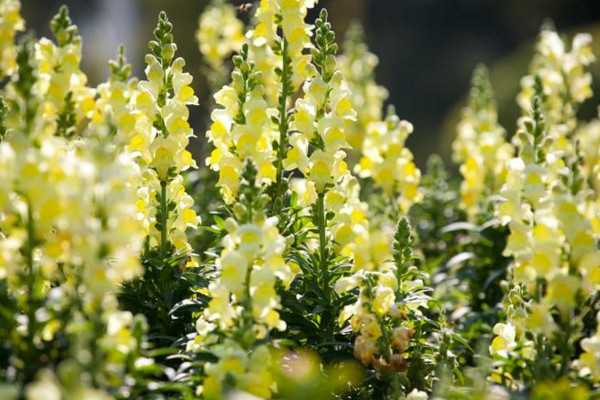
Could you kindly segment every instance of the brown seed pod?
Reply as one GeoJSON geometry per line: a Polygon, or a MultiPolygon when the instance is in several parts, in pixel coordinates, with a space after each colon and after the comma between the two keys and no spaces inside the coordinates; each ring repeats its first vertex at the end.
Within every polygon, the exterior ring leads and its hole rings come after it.
{"type": "Polygon", "coordinates": [[[392,347],[401,353],[405,351],[411,338],[414,333],[414,329],[410,327],[398,327],[393,330],[392,334],[391,343],[392,347]]]}
{"type": "Polygon", "coordinates": [[[394,371],[398,372],[402,372],[406,371],[407,367],[407,362],[405,358],[400,354],[393,354],[391,358],[389,363],[389,367],[394,371]]]}

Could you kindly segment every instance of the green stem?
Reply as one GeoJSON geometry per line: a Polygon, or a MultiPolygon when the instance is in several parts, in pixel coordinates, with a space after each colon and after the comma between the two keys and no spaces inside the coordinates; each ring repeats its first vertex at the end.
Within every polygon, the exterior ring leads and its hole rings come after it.
{"type": "Polygon", "coordinates": [[[167,181],[161,181],[160,210],[161,222],[160,220],[161,228],[161,232],[160,251],[163,256],[166,256],[167,236],[168,213],[167,202],[167,181]]]}
{"type": "Polygon", "coordinates": [[[324,200],[325,192],[319,192],[317,202],[317,219],[319,236],[320,258],[320,267],[323,284],[324,292],[327,294],[329,286],[328,283],[328,274],[329,272],[327,262],[327,252],[326,229],[325,209],[324,204],[324,200]]]}
{"type": "MultiPolygon", "coordinates": [[[[319,245],[320,251],[319,268],[321,273],[322,289],[324,298],[327,304],[332,308],[331,292],[329,282],[329,276],[328,253],[326,231],[326,226],[325,201],[324,203],[325,192],[323,191],[318,193],[317,206],[317,226],[319,234],[319,245]]],[[[334,317],[324,313],[322,326],[325,330],[325,337],[328,341],[333,339],[334,321],[334,317]]]]}
{"type": "Polygon", "coordinates": [[[37,301],[35,291],[35,286],[36,277],[34,269],[34,261],[33,256],[35,245],[35,228],[31,203],[28,199],[27,204],[27,222],[26,226],[27,232],[27,244],[25,248],[25,258],[27,265],[27,303],[28,331],[27,338],[28,347],[27,352],[30,353],[26,362],[25,375],[25,382],[29,382],[34,380],[38,366],[35,365],[37,361],[34,348],[35,334],[37,330],[36,323],[35,311],[37,307],[37,301]]]}
{"type": "Polygon", "coordinates": [[[33,255],[35,244],[35,231],[33,219],[33,215],[31,203],[27,200],[27,230],[28,236],[25,256],[27,264],[28,270],[28,283],[32,289],[33,285],[33,282],[35,278],[33,268],[34,270],[34,266],[33,255]]]}
{"type": "Polygon", "coordinates": [[[567,376],[571,362],[572,356],[572,344],[569,342],[572,335],[572,326],[570,322],[570,318],[565,318],[565,316],[561,314],[561,320],[563,327],[561,334],[562,342],[560,348],[561,357],[562,361],[559,373],[559,377],[567,376]]]}
{"type": "Polygon", "coordinates": [[[101,311],[99,303],[95,302],[93,307],[97,310],[91,314],[91,322],[93,329],[91,339],[88,345],[92,356],[90,362],[87,363],[86,368],[88,368],[93,386],[97,386],[101,371],[103,360],[103,358],[99,342],[102,338],[106,328],[106,326],[101,318],[101,311]]]}
{"type": "MultiPolygon", "coordinates": [[[[388,362],[391,361],[393,354],[391,347],[390,339],[388,329],[388,327],[381,318],[378,318],[382,335],[385,357],[388,362]]],[[[401,388],[399,378],[399,374],[394,372],[392,376],[390,388],[391,394],[391,398],[395,399],[399,398],[401,392],[401,388]]],[[[370,308],[369,311],[375,314],[370,308]]]]}
{"type": "Polygon", "coordinates": [[[282,191],[283,169],[283,161],[287,155],[287,135],[289,128],[289,124],[287,112],[287,101],[290,94],[290,87],[289,80],[291,76],[290,65],[290,61],[288,53],[288,42],[284,37],[282,40],[282,71],[281,75],[282,87],[279,97],[279,139],[277,157],[276,186],[276,195],[280,196],[282,191]]]}
{"type": "Polygon", "coordinates": [[[396,192],[395,188],[394,190],[391,194],[387,194],[388,199],[390,206],[390,213],[392,220],[393,224],[397,224],[400,218],[400,212],[399,210],[397,198],[395,196],[396,192]]]}
{"type": "Polygon", "coordinates": [[[253,267],[253,263],[249,261],[247,268],[245,280],[244,295],[242,302],[243,309],[242,318],[239,334],[239,338],[240,342],[246,350],[250,350],[254,342],[254,335],[248,335],[248,332],[252,331],[253,324],[252,299],[250,290],[251,284],[251,276],[253,267]]]}

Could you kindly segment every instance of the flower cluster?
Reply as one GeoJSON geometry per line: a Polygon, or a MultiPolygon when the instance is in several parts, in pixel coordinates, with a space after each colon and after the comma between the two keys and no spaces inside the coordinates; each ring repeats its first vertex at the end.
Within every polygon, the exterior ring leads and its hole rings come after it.
{"type": "Polygon", "coordinates": [[[347,139],[352,148],[360,151],[368,126],[371,122],[381,121],[382,117],[383,103],[388,95],[386,88],[376,84],[374,77],[374,71],[379,61],[376,55],[369,51],[364,41],[364,33],[360,24],[354,24],[348,29],[343,46],[343,53],[339,58],[339,65],[348,85],[351,94],[350,98],[353,107],[357,112],[356,120],[347,127],[347,139]]]}
{"type": "Polygon", "coordinates": [[[24,31],[25,25],[20,13],[21,3],[17,0],[7,0],[0,3],[0,58],[1,62],[0,67],[0,77],[10,76],[14,71],[16,67],[16,57],[17,49],[15,45],[15,37],[18,31],[24,31]]]}
{"type": "Polygon", "coordinates": [[[258,172],[258,184],[267,184],[274,181],[276,177],[276,172],[274,164],[276,155],[272,145],[278,136],[270,117],[274,115],[275,110],[268,108],[260,78],[260,74],[255,69],[254,62],[249,61],[249,47],[244,45],[239,56],[234,56],[235,69],[232,75],[232,83],[223,87],[215,96],[217,104],[223,107],[213,111],[211,115],[212,122],[211,129],[207,133],[208,140],[216,147],[207,160],[207,164],[214,170],[219,172],[219,182],[217,183],[226,202],[231,202],[237,195],[242,170],[245,160],[250,159],[257,164],[258,172]]]}
{"type": "Polygon", "coordinates": [[[125,105],[117,83],[126,80],[128,73],[124,61],[114,63],[110,81],[97,90],[87,87],[85,75],[79,70],[81,39],[63,6],[51,24],[57,43],[44,38],[32,43],[33,39],[24,40],[18,49],[15,72],[3,89],[2,124],[0,175],[2,179],[0,201],[0,285],[3,289],[3,303],[8,307],[18,306],[20,318],[3,322],[13,330],[9,346],[4,347],[9,365],[2,366],[17,372],[2,376],[18,384],[24,398],[61,398],[71,391],[85,397],[109,398],[105,390],[110,385],[125,385],[125,366],[135,358],[145,330],[130,312],[119,310],[115,292],[122,283],[136,278],[141,272],[140,254],[144,235],[141,222],[131,216],[136,214],[137,193],[141,180],[140,170],[132,154],[125,149],[124,142],[117,137],[116,120],[125,105]]]}
{"type": "MultiPolygon", "coordinates": [[[[112,289],[122,281],[133,278],[140,270],[138,256],[141,245],[141,226],[128,217],[135,213],[136,193],[140,170],[124,149],[112,146],[102,146],[91,127],[88,132],[89,138],[84,142],[73,142],[61,135],[62,127],[70,131],[77,120],[63,120],[57,115],[53,136],[42,139],[30,128],[48,129],[43,125],[21,123],[27,120],[31,111],[26,105],[33,104],[38,108],[49,109],[47,92],[25,92],[29,72],[54,81],[61,72],[51,72],[50,76],[45,75],[45,64],[36,64],[29,45],[23,46],[18,73],[8,85],[7,90],[12,117],[7,119],[8,138],[2,144],[4,185],[2,229],[5,237],[1,242],[3,275],[12,276],[16,271],[11,269],[21,264],[38,265],[46,279],[54,279],[58,267],[64,264],[81,267],[85,281],[91,283],[90,289],[99,293],[112,289]],[[20,248],[28,250],[22,252],[14,251],[20,248]]],[[[67,11],[63,7],[52,24],[61,27],[56,33],[59,38],[61,32],[76,32],[76,28],[69,22],[67,11]]],[[[41,39],[36,48],[43,46],[59,49],[46,39],[41,39]]],[[[92,96],[91,118],[96,120],[96,104],[92,96]]],[[[80,86],[80,93],[94,93],[92,89],[80,86]]],[[[79,102],[87,102],[88,98],[74,97],[79,102]]],[[[50,115],[45,114],[45,120],[51,121],[50,115]]],[[[34,108],[32,114],[38,115],[34,108]]]]}
{"type": "Polygon", "coordinates": [[[329,223],[334,246],[334,251],[353,260],[353,272],[363,269],[372,270],[385,260],[389,259],[391,255],[391,239],[394,233],[386,229],[386,220],[380,222],[380,218],[370,222],[371,214],[368,203],[360,201],[360,186],[357,179],[348,174],[343,177],[341,181],[326,194],[324,200],[328,212],[332,212],[334,216],[329,223]]]}
{"type": "Polygon", "coordinates": [[[460,172],[463,178],[461,185],[461,195],[462,205],[467,212],[469,219],[473,220],[482,210],[486,198],[499,190],[503,183],[506,172],[506,163],[512,156],[513,148],[505,139],[505,131],[499,124],[494,96],[487,70],[484,66],[479,66],[473,74],[472,85],[468,106],[463,110],[462,118],[457,127],[457,135],[453,145],[453,160],[457,163],[461,163],[460,172]]]}
{"type": "Polygon", "coordinates": [[[211,300],[196,324],[198,336],[187,346],[195,350],[207,348],[218,358],[218,362],[209,364],[205,367],[207,375],[202,390],[206,398],[222,398],[221,394],[232,387],[268,399],[272,390],[272,378],[270,372],[270,354],[267,346],[256,344],[266,338],[272,330],[284,331],[287,327],[277,311],[282,307],[276,289],[278,285],[288,286],[294,277],[292,270],[285,260],[286,241],[277,229],[277,217],[266,217],[263,210],[269,199],[255,183],[258,172],[249,159],[242,174],[240,193],[236,199],[234,216],[223,222],[227,234],[222,241],[223,248],[216,262],[217,278],[209,285],[208,290],[211,300]],[[227,337],[222,344],[216,344],[218,331],[227,337]]]}
{"type": "MultiPolygon", "coordinates": [[[[307,316],[331,341],[337,333],[337,318],[343,327],[347,320],[359,336],[355,341],[355,354],[368,368],[375,368],[382,379],[394,382],[393,392],[399,395],[412,387],[392,376],[407,369],[404,354],[414,326],[404,321],[415,315],[421,316],[419,309],[429,297],[409,298],[409,293],[422,293],[425,289],[417,268],[407,265],[413,252],[404,254],[400,274],[392,260],[393,223],[372,213],[367,203],[360,200],[360,182],[352,176],[346,164],[346,129],[356,122],[356,112],[353,108],[350,87],[337,67],[335,37],[324,9],[315,23],[314,47],[311,54],[303,54],[312,27],[304,23],[306,8],[312,4],[295,1],[272,2],[263,0],[257,12],[259,24],[249,34],[249,41],[233,59],[232,83],[223,87],[214,97],[220,106],[212,114],[212,125],[206,136],[216,146],[206,163],[220,175],[218,185],[231,217],[218,224],[225,235],[219,255],[215,260],[216,276],[208,287],[209,303],[196,324],[197,335],[188,345],[188,350],[197,353],[206,350],[217,359],[205,365],[201,392],[208,398],[221,398],[224,392],[237,390],[268,398],[275,391],[268,366],[272,361],[266,354],[271,334],[278,335],[298,328],[287,325],[283,315],[292,315],[302,297],[316,312],[307,316]],[[270,73],[263,68],[265,48],[280,57],[281,67],[275,70],[276,84],[264,78],[270,73]],[[302,94],[289,109],[289,99],[297,89],[296,80],[304,80],[302,94]],[[290,195],[284,174],[300,172],[304,178],[293,178],[290,195]],[[343,310],[335,304],[341,296],[356,300],[343,310]],[[352,276],[343,278],[346,259],[351,263],[352,276]],[[283,239],[277,226],[289,232],[288,240],[283,239]],[[286,298],[289,306],[285,314],[279,312],[286,298]],[[252,364],[255,354],[263,360],[261,365],[252,364]],[[277,93],[277,102],[270,101],[270,93],[277,93]],[[263,377],[262,384],[257,384],[259,375],[263,377]],[[357,287],[361,295],[355,297],[357,287]]],[[[383,132],[377,144],[386,143],[385,152],[395,166],[404,158],[412,166],[402,166],[399,181],[411,180],[410,184],[393,186],[392,195],[411,196],[403,211],[418,197],[418,172],[404,143],[407,133],[396,129],[397,121],[388,123],[392,132],[383,132]]],[[[402,234],[408,237],[410,229],[405,219],[402,234]]],[[[413,354],[419,359],[422,350],[413,354]]],[[[427,388],[419,382],[415,387],[427,388]]]]}
{"type": "Polygon", "coordinates": [[[405,142],[408,136],[413,130],[412,124],[397,117],[391,108],[388,115],[384,121],[373,122],[368,125],[362,148],[363,155],[355,169],[359,176],[364,178],[371,177],[376,187],[381,189],[391,199],[394,207],[406,213],[410,207],[421,199],[419,188],[421,173],[414,163],[412,154],[409,149],[405,147],[405,142]]]}
{"type": "Polygon", "coordinates": [[[309,76],[304,84],[303,90],[305,94],[303,98],[297,100],[291,126],[296,132],[289,139],[292,147],[284,161],[286,170],[299,169],[307,179],[307,184],[313,184],[317,193],[322,195],[349,173],[345,160],[346,154],[344,149],[349,147],[345,137],[346,122],[354,119],[356,114],[349,99],[349,92],[346,87],[341,73],[337,70],[335,58],[337,46],[334,42],[335,37],[324,12],[316,22],[317,30],[316,39],[317,47],[314,58],[314,64],[308,64],[309,76]]]}
{"type": "MultiPolygon", "coordinates": [[[[304,54],[305,50],[310,48],[310,36],[312,27],[305,22],[306,16],[309,9],[313,8],[316,2],[315,0],[262,0],[256,13],[257,24],[249,34],[253,46],[257,56],[262,56],[264,52],[271,53],[272,58],[274,54],[281,58],[280,65],[281,72],[286,74],[291,83],[291,88],[298,88],[307,76],[305,69],[311,58],[309,54],[304,54]],[[268,45],[269,50],[260,48],[268,45]]],[[[264,73],[261,64],[257,64],[258,70],[264,73]]],[[[273,74],[265,74],[264,79],[273,74]]]]}
{"type": "Polygon", "coordinates": [[[580,171],[581,158],[562,158],[552,147],[552,141],[548,136],[541,98],[542,93],[541,84],[538,84],[531,117],[522,118],[523,129],[518,134],[518,157],[509,161],[506,182],[500,193],[507,200],[498,206],[498,214],[502,221],[509,224],[510,232],[505,253],[513,257],[512,272],[512,287],[505,300],[508,323],[498,323],[493,331],[498,335],[490,346],[492,353],[507,356],[521,342],[520,352],[528,359],[533,359],[543,348],[543,343],[552,343],[555,352],[563,352],[561,363],[563,370],[570,362],[561,347],[572,347],[574,337],[564,336],[563,332],[572,332],[576,325],[571,316],[579,313],[579,306],[589,300],[598,287],[600,258],[591,224],[585,213],[585,199],[588,192],[580,171]]]}
{"type": "MultiPolygon", "coordinates": [[[[413,265],[414,257],[412,247],[411,229],[407,219],[403,217],[398,225],[393,244],[393,259],[386,260],[373,270],[359,269],[350,277],[342,278],[336,282],[335,290],[342,295],[358,287],[360,293],[355,303],[345,306],[339,317],[340,326],[350,319],[350,326],[357,334],[354,344],[354,355],[366,366],[372,366],[380,377],[391,382],[390,391],[391,398],[396,398],[400,392],[406,393],[408,388],[400,373],[407,371],[410,355],[411,339],[417,329],[417,336],[420,336],[420,318],[429,298],[426,294],[427,289],[417,268],[413,265]]],[[[412,382],[413,387],[418,386],[418,382],[412,382]]]]}
{"type": "Polygon", "coordinates": [[[535,90],[535,76],[540,77],[542,88],[542,99],[548,121],[548,134],[554,141],[553,148],[564,151],[572,151],[572,146],[567,138],[576,127],[577,120],[576,115],[579,105],[592,96],[591,82],[592,78],[587,69],[591,63],[595,61],[595,57],[592,51],[592,37],[588,34],[577,34],[573,39],[569,52],[559,34],[552,28],[547,26],[542,28],[537,46],[537,52],[531,65],[532,74],[524,77],[521,82],[522,88],[517,100],[523,111],[527,112],[532,108],[531,100],[535,90]]]}
{"type": "Polygon", "coordinates": [[[201,15],[199,19],[199,27],[196,33],[196,38],[199,44],[199,48],[206,61],[212,70],[217,71],[221,70],[226,59],[232,54],[239,51],[244,40],[244,25],[242,21],[237,18],[235,8],[231,5],[221,0],[213,1],[201,15]]]}
{"type": "MultiPolygon", "coordinates": [[[[545,136],[545,127],[541,107],[539,96],[534,103],[534,108],[530,119],[523,120],[524,129],[519,132],[519,157],[508,161],[506,181],[500,192],[505,201],[498,206],[497,213],[502,223],[508,224],[510,232],[504,253],[513,257],[512,278],[517,284],[524,284],[526,291],[535,292],[537,279],[545,279],[549,282],[556,276],[565,277],[561,270],[561,248],[565,240],[559,230],[558,222],[548,208],[552,206],[548,197],[551,181],[549,175],[551,167],[545,155],[550,142],[545,136]]],[[[497,335],[491,347],[492,354],[508,350],[515,346],[515,326],[520,334],[524,335],[525,312],[521,300],[522,289],[518,287],[512,290],[515,295],[510,298],[511,302],[507,310],[510,324],[497,324],[494,330],[497,335]]],[[[553,163],[560,162],[560,159],[552,158],[553,163]]]]}
{"type": "Polygon", "coordinates": [[[188,227],[196,227],[201,222],[192,207],[193,199],[186,193],[181,172],[191,168],[197,168],[191,154],[186,148],[193,133],[188,121],[189,114],[188,105],[196,105],[198,101],[191,86],[192,76],[182,71],[186,62],[181,58],[175,58],[176,47],[171,33],[172,25],[168,20],[165,13],[161,13],[155,33],[155,40],[149,43],[151,53],[146,56],[146,80],[140,81],[131,97],[130,105],[132,113],[120,121],[126,124],[122,129],[131,130],[128,149],[138,156],[143,169],[143,183],[139,191],[140,200],[138,207],[146,222],[151,247],[159,248],[162,254],[166,254],[172,251],[171,246],[179,253],[190,253],[191,249],[185,232],[188,227]]]}
{"type": "Polygon", "coordinates": [[[77,35],[78,30],[69,17],[66,7],[62,7],[50,24],[52,31],[56,38],[56,44],[44,37],[35,44],[35,59],[37,74],[36,84],[33,88],[40,100],[38,112],[41,113],[38,120],[40,126],[35,130],[36,140],[40,141],[55,133],[59,136],[74,137],[83,128],[84,121],[91,119],[95,110],[95,90],[87,86],[87,77],[80,69],[82,45],[81,37],[77,35]]]}
{"type": "Polygon", "coordinates": [[[250,312],[254,323],[253,329],[259,339],[264,338],[270,329],[285,330],[285,324],[279,317],[277,310],[280,306],[274,287],[277,280],[288,284],[292,276],[290,267],[284,262],[282,254],[285,249],[285,239],[277,232],[277,219],[273,217],[265,219],[258,217],[254,221],[239,225],[232,219],[226,221],[228,234],[223,240],[224,249],[217,260],[217,269],[220,273],[219,278],[213,282],[209,288],[212,299],[206,312],[206,320],[217,321],[221,329],[226,330],[232,327],[236,319],[239,319],[244,311],[250,312]],[[249,310],[244,310],[245,303],[249,303],[249,310]]]}

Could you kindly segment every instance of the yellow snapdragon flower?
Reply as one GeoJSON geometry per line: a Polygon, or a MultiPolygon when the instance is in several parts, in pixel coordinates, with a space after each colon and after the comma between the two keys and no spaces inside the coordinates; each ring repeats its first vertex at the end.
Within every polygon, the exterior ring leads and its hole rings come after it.
{"type": "Polygon", "coordinates": [[[25,23],[20,14],[21,4],[19,0],[5,0],[0,3],[0,79],[12,75],[16,67],[16,61],[17,49],[15,45],[15,37],[17,33],[25,29],[25,23]]]}
{"type": "Polygon", "coordinates": [[[244,302],[250,302],[249,311],[252,316],[255,330],[259,339],[264,337],[270,329],[285,330],[285,322],[280,319],[277,310],[281,307],[278,296],[275,291],[275,284],[278,280],[288,285],[293,277],[292,270],[282,257],[286,247],[285,239],[279,234],[277,227],[277,218],[271,217],[240,225],[233,219],[227,219],[228,234],[223,240],[224,248],[215,264],[220,274],[219,278],[210,284],[209,289],[212,298],[203,318],[217,324],[224,330],[231,329],[242,315],[244,302]]]}
{"type": "MultiPolygon", "coordinates": [[[[13,201],[2,208],[2,230],[5,236],[0,242],[0,270],[11,272],[12,266],[35,262],[46,279],[52,279],[57,271],[58,263],[81,267],[82,277],[92,293],[102,294],[113,289],[123,281],[133,279],[140,271],[139,254],[143,237],[139,224],[130,218],[135,210],[138,170],[131,157],[123,153],[108,154],[103,151],[99,155],[93,141],[86,142],[82,149],[70,144],[63,137],[46,138],[41,148],[32,147],[19,151],[14,160],[10,183],[13,201]],[[16,245],[37,252],[35,260],[24,257],[17,253],[9,257],[7,251],[16,245]]],[[[1,145],[6,148],[10,146],[8,142],[1,145]]]]}
{"type": "Polygon", "coordinates": [[[352,330],[358,333],[354,348],[355,357],[359,359],[364,365],[369,366],[375,362],[376,355],[380,353],[377,343],[382,336],[383,320],[396,300],[395,295],[395,290],[398,284],[393,273],[376,271],[368,272],[363,270],[347,278],[342,278],[336,282],[335,291],[342,294],[357,287],[361,288],[360,295],[355,303],[345,306],[337,319],[341,326],[349,319],[352,330]]]}
{"type": "Polygon", "coordinates": [[[211,115],[212,122],[211,129],[206,133],[209,140],[216,147],[206,161],[212,169],[219,172],[219,180],[217,184],[220,188],[225,201],[230,204],[237,195],[240,178],[244,163],[247,159],[251,159],[256,165],[258,169],[257,183],[261,185],[273,182],[276,177],[275,160],[276,156],[272,143],[279,137],[270,118],[277,113],[273,109],[268,107],[263,87],[258,78],[254,63],[249,60],[249,49],[245,45],[241,55],[235,61],[238,65],[232,75],[232,83],[223,87],[220,91],[215,94],[215,99],[220,108],[214,110],[211,115]]]}
{"type": "MultiPolygon", "coordinates": [[[[516,341],[523,345],[520,354],[526,358],[532,358],[536,351],[534,344],[528,340],[528,333],[537,335],[535,340],[549,340],[556,331],[571,323],[572,313],[579,306],[581,298],[588,299],[598,288],[600,253],[597,249],[593,223],[589,218],[588,209],[590,189],[581,170],[582,156],[569,152],[578,149],[567,141],[567,146],[557,145],[556,136],[552,133],[563,132],[562,138],[568,140],[569,119],[556,120],[558,114],[551,114],[556,111],[544,96],[548,95],[541,76],[535,84],[536,89],[531,116],[522,117],[514,141],[519,155],[508,162],[506,178],[500,194],[505,200],[496,207],[496,214],[502,223],[508,224],[510,232],[504,254],[513,258],[509,268],[512,288],[505,298],[506,323],[498,323],[493,331],[496,335],[491,350],[494,354],[511,349],[504,344],[516,341]],[[514,327],[515,335],[506,336],[506,326],[514,327]],[[546,120],[546,110],[550,113],[546,120]]],[[[543,40],[553,41],[552,59],[559,59],[562,55],[558,39],[549,34],[543,40]]]]}
{"type": "Polygon", "coordinates": [[[327,187],[341,180],[344,175],[349,174],[345,160],[346,155],[344,148],[350,148],[345,138],[345,130],[346,122],[354,119],[356,113],[352,108],[348,98],[349,93],[344,84],[343,77],[339,71],[334,73],[330,81],[326,83],[314,68],[308,68],[313,70],[313,76],[304,83],[305,97],[296,101],[296,112],[292,121],[292,129],[298,132],[291,135],[290,140],[291,148],[284,163],[285,169],[292,170],[298,168],[307,178],[308,182],[314,182],[317,192],[325,193],[327,187]],[[309,155],[308,143],[316,138],[322,144],[309,155]]]}
{"type": "MultiPolygon", "coordinates": [[[[7,249],[16,244],[37,253],[35,261],[17,254],[8,258],[7,251],[0,251],[3,255],[0,269],[6,270],[5,262],[38,264],[45,279],[53,279],[59,263],[81,268],[81,274],[91,293],[100,297],[124,281],[132,279],[142,270],[139,259],[143,236],[140,223],[131,217],[135,212],[140,174],[132,155],[125,151],[122,141],[114,140],[110,126],[123,103],[116,104],[104,103],[101,110],[95,103],[92,112],[95,116],[86,129],[83,140],[72,141],[62,136],[47,137],[39,146],[34,145],[39,137],[27,130],[27,123],[11,125],[11,131],[1,148],[6,160],[1,169],[7,179],[4,184],[13,201],[2,205],[4,240],[0,240],[0,248],[7,249]]],[[[24,104],[24,99],[13,98],[16,104],[24,104]]],[[[14,90],[10,96],[24,95],[14,90]]],[[[26,114],[27,110],[17,110],[13,112],[26,114]]],[[[19,77],[11,84],[13,89],[17,84],[19,77]]],[[[31,125],[43,129],[41,125],[31,125]]]]}
{"type": "Polygon", "coordinates": [[[419,186],[421,175],[420,171],[413,162],[413,156],[409,149],[405,147],[405,142],[409,134],[414,130],[411,123],[398,118],[394,113],[390,112],[385,121],[373,122],[368,125],[362,149],[362,157],[354,169],[357,174],[363,178],[371,177],[376,187],[381,189],[388,196],[393,198],[399,209],[403,212],[407,212],[414,203],[421,201],[422,195],[419,191],[419,186]]]}
{"type": "Polygon", "coordinates": [[[461,205],[467,212],[468,219],[473,220],[481,210],[483,203],[488,196],[498,191],[502,185],[507,172],[506,163],[512,157],[513,149],[510,143],[506,142],[504,129],[499,125],[494,98],[486,67],[480,66],[474,72],[468,106],[463,109],[462,118],[457,127],[457,136],[452,145],[454,162],[461,163],[460,172],[463,177],[461,184],[461,205]]]}
{"type": "MultiPolygon", "coordinates": [[[[600,381],[600,329],[596,329],[596,333],[590,337],[582,339],[581,344],[583,351],[578,360],[575,361],[575,366],[583,376],[590,376],[594,382],[600,381]]],[[[600,328],[600,314],[596,316],[597,324],[600,328]]]]}
{"type": "Polygon", "coordinates": [[[138,212],[146,221],[151,247],[158,247],[165,254],[171,250],[166,247],[169,242],[177,252],[188,254],[192,252],[185,233],[187,228],[195,228],[200,223],[200,219],[192,209],[193,201],[184,188],[181,173],[191,168],[196,168],[196,164],[186,147],[194,133],[188,122],[189,114],[188,105],[198,105],[198,100],[191,86],[192,76],[184,71],[185,61],[174,56],[176,48],[170,32],[172,27],[165,14],[161,12],[158,25],[155,31],[156,41],[150,42],[151,54],[146,55],[146,80],[140,81],[132,94],[129,106],[130,111],[123,114],[120,120],[120,126],[125,136],[129,137],[128,150],[137,155],[138,161],[142,167],[143,183],[139,189],[138,212]]]}
{"type": "Polygon", "coordinates": [[[70,137],[76,134],[77,129],[81,129],[86,120],[92,119],[95,111],[95,90],[87,86],[87,76],[81,71],[82,39],[77,33],[77,27],[72,23],[66,7],[61,7],[59,13],[55,16],[50,25],[56,38],[56,43],[46,38],[40,39],[35,45],[35,60],[37,77],[33,90],[39,101],[38,111],[41,115],[38,120],[41,126],[32,133],[38,142],[53,134],[70,137]]]}
{"type": "Polygon", "coordinates": [[[240,50],[244,39],[244,25],[242,21],[236,17],[236,11],[233,6],[221,0],[216,0],[211,3],[202,13],[199,18],[199,27],[196,33],[196,38],[199,44],[199,48],[207,63],[213,71],[221,71],[224,67],[224,63],[230,55],[240,50]]]}
{"type": "Polygon", "coordinates": [[[506,357],[508,351],[512,350],[516,345],[515,338],[516,336],[515,329],[510,323],[508,324],[497,323],[493,329],[494,334],[497,335],[493,340],[490,349],[491,354],[502,354],[506,357]]]}
{"type": "Polygon", "coordinates": [[[310,55],[303,52],[311,47],[310,38],[312,27],[305,22],[308,10],[314,7],[316,1],[308,0],[261,0],[256,13],[256,27],[248,33],[252,47],[253,53],[272,62],[261,63],[259,58],[256,58],[257,67],[263,74],[263,85],[268,88],[268,80],[274,76],[273,71],[274,65],[281,64],[281,57],[289,58],[291,66],[290,77],[294,88],[298,88],[307,77],[305,67],[310,61],[310,55]],[[278,46],[282,47],[273,53],[273,48],[279,37],[282,41],[278,46]],[[278,36],[277,28],[281,28],[281,37],[278,36]]]}
{"type": "Polygon", "coordinates": [[[205,398],[222,399],[225,392],[232,390],[248,393],[268,399],[276,389],[271,372],[271,357],[267,345],[258,343],[268,337],[269,332],[275,329],[282,331],[286,329],[286,324],[280,317],[281,302],[276,290],[277,285],[289,286],[295,276],[297,265],[292,271],[292,266],[284,260],[287,241],[279,234],[277,217],[266,217],[261,208],[251,209],[264,196],[259,194],[257,198],[249,198],[257,171],[249,160],[243,175],[244,193],[248,196],[240,196],[233,206],[239,213],[223,222],[227,233],[222,242],[223,248],[215,263],[217,277],[210,283],[208,290],[211,300],[196,324],[197,336],[187,347],[194,350],[204,349],[212,352],[219,360],[214,363],[208,363],[205,370],[207,375],[200,390],[205,398]],[[217,330],[226,334],[226,339],[218,345],[217,330]]]}
{"type": "MultiPolygon", "coordinates": [[[[371,252],[380,251],[390,257],[383,259],[376,256],[367,263],[355,264],[353,275],[341,278],[335,283],[335,290],[341,295],[356,288],[360,289],[357,301],[344,307],[340,313],[338,321],[341,327],[349,319],[351,329],[358,334],[354,344],[354,355],[366,366],[373,366],[377,371],[383,361],[393,368],[402,368],[403,355],[409,344],[413,331],[409,326],[400,325],[402,320],[407,319],[401,317],[403,307],[409,307],[419,314],[418,306],[403,306],[399,302],[402,291],[415,290],[423,286],[423,281],[407,279],[399,283],[399,268],[405,267],[392,261],[393,255],[391,249],[394,238],[394,232],[380,231],[381,238],[379,243],[375,240],[376,234],[370,235],[370,231],[360,236],[361,240],[366,240],[371,252]],[[394,367],[394,361],[399,363],[394,367]]],[[[408,221],[403,219],[398,229],[403,234],[409,234],[408,221]]]]}
{"type": "Polygon", "coordinates": [[[543,27],[540,33],[538,42],[536,46],[536,54],[530,67],[532,73],[521,80],[521,91],[517,99],[524,113],[531,109],[531,99],[535,89],[535,75],[540,78],[543,91],[543,101],[548,122],[548,134],[553,140],[553,149],[573,153],[573,144],[568,138],[577,125],[576,112],[580,104],[592,96],[592,77],[587,68],[596,60],[592,50],[592,36],[585,33],[576,34],[572,41],[571,48],[568,49],[558,33],[552,27],[543,27]]]}
{"type": "Polygon", "coordinates": [[[382,117],[383,104],[388,96],[387,90],[375,82],[374,71],[379,62],[377,56],[370,52],[364,40],[364,33],[360,24],[354,24],[347,30],[343,48],[343,53],[339,58],[339,67],[345,78],[350,90],[350,99],[352,106],[357,112],[356,121],[349,123],[346,129],[346,135],[352,148],[358,150],[362,149],[363,141],[367,133],[368,125],[372,122],[381,121],[382,117]]]}
{"type": "Polygon", "coordinates": [[[219,358],[219,362],[206,364],[206,377],[201,388],[201,393],[206,400],[219,400],[229,398],[226,394],[235,393],[241,396],[246,395],[263,399],[269,399],[275,390],[275,380],[271,371],[272,357],[268,348],[264,345],[254,348],[250,353],[232,340],[228,340],[214,349],[215,353],[219,358]]]}

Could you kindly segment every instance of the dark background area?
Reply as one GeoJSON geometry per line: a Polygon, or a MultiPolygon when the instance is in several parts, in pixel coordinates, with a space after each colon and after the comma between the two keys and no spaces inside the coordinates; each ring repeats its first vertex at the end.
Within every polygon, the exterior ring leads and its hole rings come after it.
{"type": "MultiPolygon", "coordinates": [[[[471,72],[478,62],[486,63],[491,69],[492,81],[497,92],[501,121],[511,135],[514,130],[514,121],[519,113],[515,100],[521,76],[526,73],[536,36],[542,23],[551,19],[559,30],[569,36],[578,31],[588,31],[600,42],[600,0],[320,0],[318,7],[327,7],[340,42],[351,20],[360,20],[364,26],[371,51],[380,57],[376,80],[390,91],[389,103],[394,104],[399,115],[413,123],[416,128],[408,143],[419,165],[423,166],[428,155],[436,151],[448,159],[450,144],[461,105],[468,90],[471,72]]],[[[35,30],[38,35],[50,36],[48,23],[61,4],[67,4],[84,40],[84,69],[93,85],[105,79],[108,73],[106,61],[115,56],[118,43],[125,42],[128,57],[138,76],[142,74],[144,53],[159,11],[165,9],[174,25],[174,33],[180,55],[186,59],[188,71],[194,75],[194,84],[202,105],[192,112],[192,123],[201,141],[206,127],[206,117],[211,98],[201,72],[202,61],[195,38],[199,14],[209,1],[205,0],[21,0],[28,28],[35,30]]],[[[581,112],[588,119],[596,114],[596,100],[591,100],[581,112]]],[[[593,70],[597,82],[599,67],[595,63],[593,70]]],[[[318,11],[313,9],[309,18],[314,18],[318,11]]],[[[248,1],[231,1],[238,5],[248,1]]]]}

